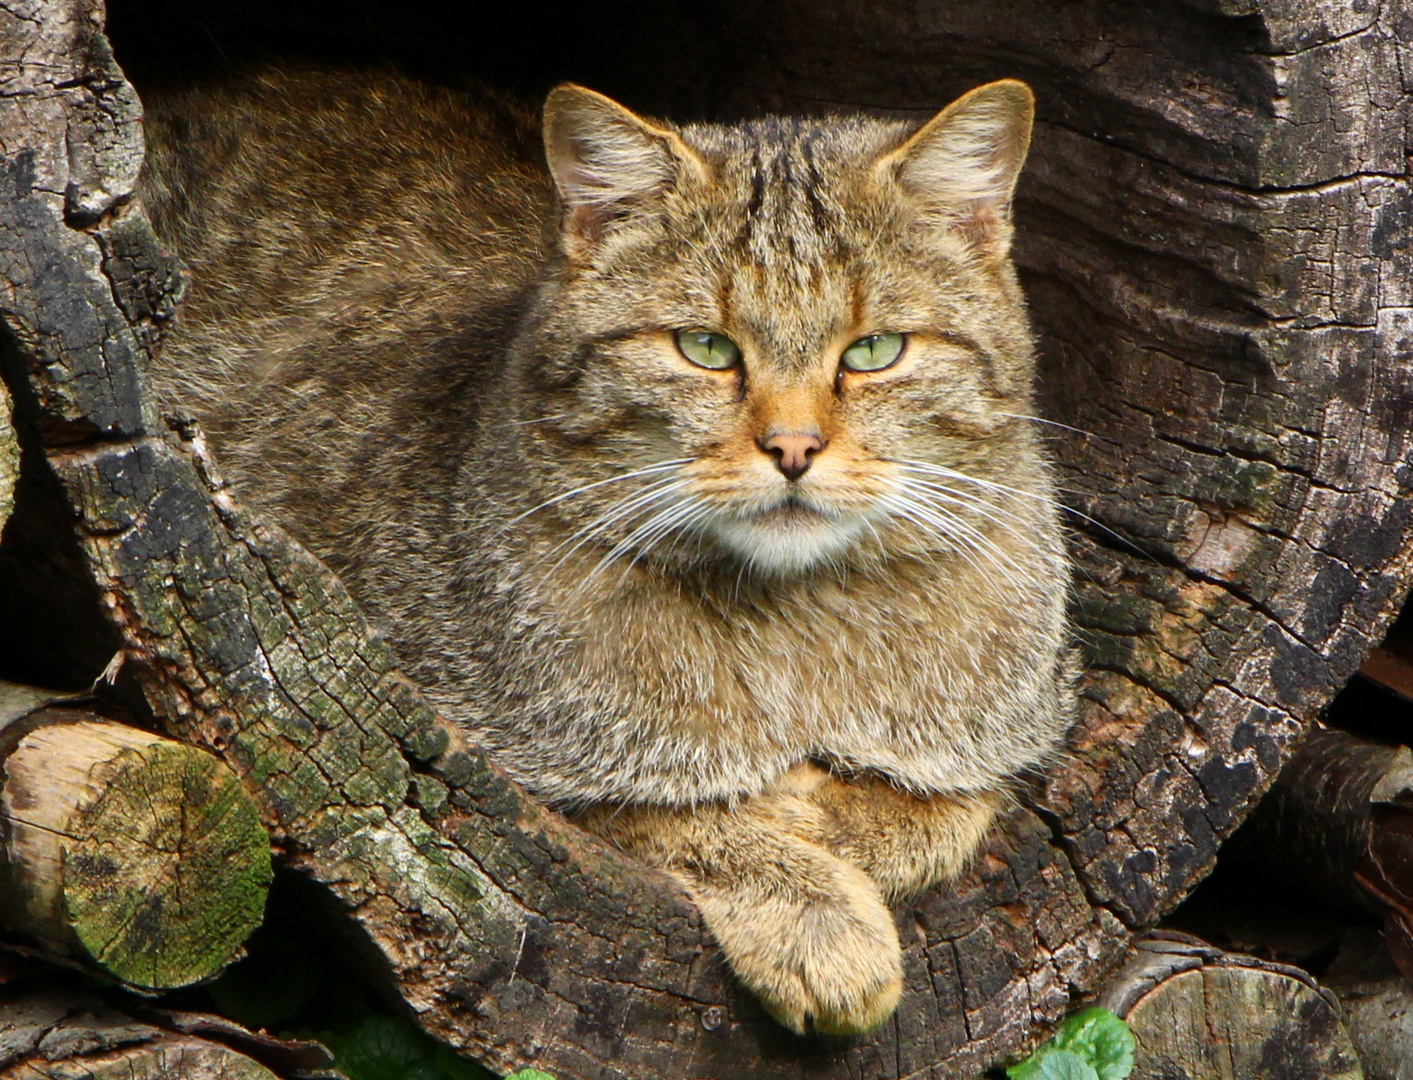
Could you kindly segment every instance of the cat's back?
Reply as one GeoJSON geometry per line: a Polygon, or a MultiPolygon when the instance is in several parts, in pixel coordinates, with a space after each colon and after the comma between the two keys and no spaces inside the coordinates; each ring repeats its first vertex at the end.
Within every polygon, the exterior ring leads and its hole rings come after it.
{"type": "Polygon", "coordinates": [[[140,190],[158,233],[177,250],[196,276],[198,302],[214,287],[243,287],[242,295],[223,298],[251,309],[266,309],[321,280],[351,282],[355,274],[378,269],[380,253],[413,284],[443,268],[475,273],[479,259],[499,262],[501,273],[486,274],[487,284],[514,275],[516,257],[525,271],[537,260],[542,220],[550,198],[536,115],[509,98],[481,87],[451,88],[413,79],[392,71],[297,67],[254,70],[211,84],[154,90],[144,95],[147,154],[140,190]]]}
{"type": "Polygon", "coordinates": [[[155,363],[154,382],[165,408],[200,418],[238,490],[278,515],[353,584],[399,562],[398,551],[422,546],[439,530],[456,470],[542,261],[544,222],[553,202],[535,115],[497,93],[422,83],[389,71],[347,71],[313,67],[247,72],[219,84],[145,93],[148,152],[140,192],[158,233],[189,269],[188,295],[155,363]]]}

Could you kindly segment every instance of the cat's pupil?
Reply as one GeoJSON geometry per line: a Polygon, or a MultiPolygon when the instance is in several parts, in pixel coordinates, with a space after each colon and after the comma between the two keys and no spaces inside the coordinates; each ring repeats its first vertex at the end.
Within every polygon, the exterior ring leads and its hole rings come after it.
{"type": "Polygon", "coordinates": [[[843,366],[851,370],[860,371],[877,371],[888,367],[898,359],[902,352],[904,344],[904,335],[896,333],[880,333],[866,336],[856,341],[845,350],[841,358],[843,366]]]}
{"type": "Polygon", "coordinates": [[[740,361],[741,355],[739,348],[725,335],[703,330],[682,330],[677,333],[676,340],[679,350],[686,359],[699,366],[715,370],[723,370],[733,367],[740,361]]]}

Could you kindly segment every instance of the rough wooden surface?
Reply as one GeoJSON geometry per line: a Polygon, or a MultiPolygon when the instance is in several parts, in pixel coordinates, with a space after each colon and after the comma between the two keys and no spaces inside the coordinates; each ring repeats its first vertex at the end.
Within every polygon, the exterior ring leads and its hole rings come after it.
{"type": "Polygon", "coordinates": [[[1250,862],[1262,861],[1273,871],[1294,877],[1329,898],[1353,907],[1413,902],[1413,754],[1408,748],[1384,745],[1348,733],[1321,727],[1314,731],[1289,762],[1243,833],[1242,852],[1250,862]]]}
{"type": "Polygon", "coordinates": [[[1276,882],[1290,880],[1350,909],[1364,908],[1384,916],[1384,941],[1393,959],[1408,976],[1413,977],[1413,752],[1321,726],[1311,734],[1284,769],[1240,836],[1240,846],[1231,854],[1276,882]]]}
{"type": "Polygon", "coordinates": [[[1349,982],[1335,989],[1345,1012],[1351,1039],[1360,1057],[1366,1080],[1413,1080],[1413,992],[1406,978],[1398,972],[1382,976],[1349,982]]]}
{"type": "Polygon", "coordinates": [[[221,1024],[197,1014],[157,1013],[146,1019],[128,1014],[92,995],[60,986],[8,986],[0,987],[0,1080],[277,1080],[277,1076],[337,1077],[327,1069],[332,1060],[322,1046],[312,1043],[286,1043],[221,1024]],[[261,1059],[281,1070],[273,1072],[261,1059]]]}
{"type": "Polygon", "coordinates": [[[11,417],[11,397],[4,387],[0,385],[0,528],[8,520],[14,504],[14,493],[19,474],[19,449],[11,417]]]}
{"type": "Polygon", "coordinates": [[[239,955],[243,942],[260,923],[272,874],[268,839],[251,798],[231,771],[201,749],[103,719],[80,709],[49,708],[26,717],[26,730],[12,747],[0,747],[0,926],[49,953],[92,966],[112,977],[143,990],[173,989],[211,978],[239,955]]]}
{"type": "Polygon", "coordinates": [[[1137,1041],[1132,1080],[1206,1080],[1220,1076],[1241,1080],[1363,1080],[1364,1075],[1337,999],[1298,969],[1222,952],[1194,940],[1155,939],[1140,941],[1135,958],[1111,980],[1102,1002],[1127,1021],[1137,1041]]]}
{"type": "Polygon", "coordinates": [[[0,10],[0,142],[6,162],[0,235],[0,301],[31,446],[59,479],[90,574],[155,712],[181,737],[218,750],[247,781],[287,859],[333,889],[368,933],[389,977],[431,1031],[504,1070],[536,1063],[562,1078],[963,1077],[1024,1050],[1124,957],[1130,932],[1168,910],[1207,869],[1219,842],[1267,786],[1305,724],[1349,674],[1400,601],[1409,579],[1409,337],[1409,251],[1396,242],[1411,201],[1401,153],[1408,106],[1396,79],[1407,29],[1391,3],[1356,12],[1310,0],[1244,7],[1222,0],[1128,6],[1100,2],[751,4],[721,0],[699,30],[736,59],[702,73],[680,47],[643,48],[639,82],[723,113],[828,102],[925,111],[984,78],[1021,74],[1040,90],[1042,122],[1020,204],[1021,254],[1043,339],[1044,414],[1091,434],[1054,430],[1074,503],[1100,522],[1075,536],[1083,573],[1075,610],[1092,672],[1071,753],[959,886],[899,912],[908,989],[896,1020],[875,1036],[845,1044],[789,1038],[734,987],[685,897],[535,806],[441,727],[333,578],[278,530],[236,506],[205,464],[200,440],[169,433],[143,397],[142,352],[172,309],[178,283],[138,209],[125,203],[142,154],[136,102],[104,47],[99,9],[87,0],[19,0],[0,10]]]}

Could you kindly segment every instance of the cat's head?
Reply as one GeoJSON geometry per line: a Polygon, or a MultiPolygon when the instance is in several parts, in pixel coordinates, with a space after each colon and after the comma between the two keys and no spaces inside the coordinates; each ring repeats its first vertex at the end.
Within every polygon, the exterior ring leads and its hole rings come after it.
{"type": "Polygon", "coordinates": [[[864,547],[935,550],[975,547],[999,488],[1045,489],[1044,470],[1022,416],[1030,411],[1031,337],[1009,256],[1012,192],[1029,143],[1034,99],[1023,83],[1003,80],[974,90],[923,126],[859,117],[761,119],[735,126],[668,126],[646,121],[601,95],[570,85],[553,90],[545,107],[545,143],[561,206],[558,270],[543,290],[530,342],[523,444],[554,515],[584,544],[627,558],[731,557],[768,574],[796,574],[864,547]]]}

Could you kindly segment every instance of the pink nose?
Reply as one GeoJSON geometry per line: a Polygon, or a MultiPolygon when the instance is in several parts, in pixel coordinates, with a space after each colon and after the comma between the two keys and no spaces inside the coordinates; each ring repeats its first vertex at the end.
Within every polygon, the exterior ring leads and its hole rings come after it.
{"type": "Polygon", "coordinates": [[[796,480],[806,472],[811,465],[813,456],[823,449],[824,442],[815,434],[775,434],[760,442],[761,448],[775,458],[777,468],[791,481],[796,480]]]}

